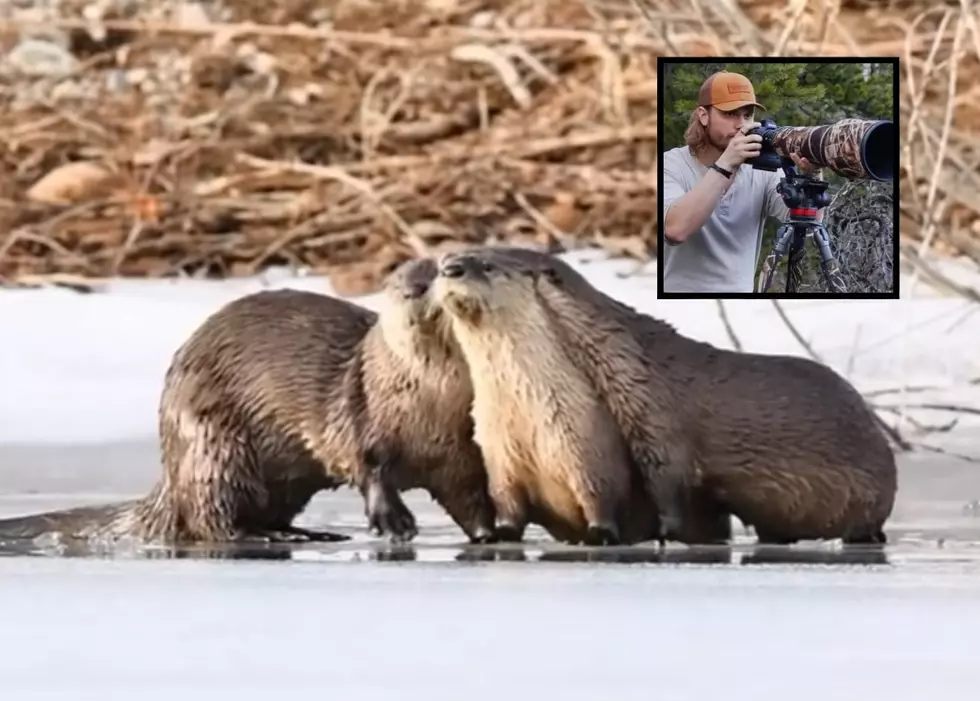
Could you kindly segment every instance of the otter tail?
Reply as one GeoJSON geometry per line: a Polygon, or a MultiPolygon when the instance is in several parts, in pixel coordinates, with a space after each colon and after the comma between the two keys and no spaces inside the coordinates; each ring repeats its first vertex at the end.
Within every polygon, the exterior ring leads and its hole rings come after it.
{"type": "Polygon", "coordinates": [[[139,499],[94,506],[86,506],[0,520],[0,540],[22,540],[33,539],[44,535],[55,534],[70,538],[83,538],[103,534],[113,534],[116,525],[139,504],[139,499]]]}

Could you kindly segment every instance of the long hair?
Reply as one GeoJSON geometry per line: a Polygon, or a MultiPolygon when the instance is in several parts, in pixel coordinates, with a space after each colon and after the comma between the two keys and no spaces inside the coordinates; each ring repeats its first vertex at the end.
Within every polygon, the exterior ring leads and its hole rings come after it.
{"type": "Polygon", "coordinates": [[[692,111],[689,123],[685,131],[684,136],[685,142],[695,156],[699,155],[709,144],[707,127],[701,124],[698,115],[697,107],[692,111]]]}

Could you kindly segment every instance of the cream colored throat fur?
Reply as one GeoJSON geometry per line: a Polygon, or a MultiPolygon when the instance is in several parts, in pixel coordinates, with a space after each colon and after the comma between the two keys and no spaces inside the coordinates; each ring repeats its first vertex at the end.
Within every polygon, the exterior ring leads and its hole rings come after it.
{"type": "Polygon", "coordinates": [[[437,319],[427,316],[421,311],[392,308],[383,310],[379,316],[379,325],[382,337],[392,356],[403,362],[410,369],[415,369],[419,364],[434,363],[450,363],[457,359],[451,346],[453,342],[448,327],[448,321],[444,318],[437,319]]]}
{"type": "Polygon", "coordinates": [[[588,380],[565,356],[548,325],[549,321],[537,305],[530,305],[514,315],[500,310],[486,316],[477,326],[455,316],[452,323],[458,342],[469,366],[474,386],[473,416],[475,424],[474,438],[486,455],[488,470],[503,473],[530,470],[536,477],[538,497],[554,502],[556,497],[545,497],[542,491],[554,491],[554,485],[568,478],[568,490],[582,494],[596,493],[603,478],[591,468],[609,459],[607,441],[581,440],[603,430],[605,417],[588,380]]]}

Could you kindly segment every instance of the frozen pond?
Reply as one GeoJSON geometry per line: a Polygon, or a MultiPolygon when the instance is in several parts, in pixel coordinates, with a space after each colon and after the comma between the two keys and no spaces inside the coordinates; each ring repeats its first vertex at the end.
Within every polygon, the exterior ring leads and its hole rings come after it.
{"type": "MultiPolygon", "coordinates": [[[[944,457],[920,457],[902,460],[901,493],[884,562],[867,556],[833,564],[834,548],[808,549],[789,563],[786,551],[769,551],[780,563],[747,565],[752,539],[742,536],[731,552],[671,553],[670,564],[573,561],[560,555],[575,549],[536,543],[485,560],[486,550],[463,547],[460,533],[424,494],[411,493],[408,500],[419,516],[421,533],[415,547],[397,552],[366,535],[359,501],[348,492],[318,496],[303,518],[308,524],[330,524],[355,536],[351,543],[309,545],[236,557],[142,557],[120,553],[113,557],[57,557],[55,549],[0,556],[0,619],[5,623],[0,668],[4,697],[20,699],[77,699],[79,690],[102,699],[206,697],[228,693],[239,699],[264,699],[275,693],[363,699],[464,699],[534,698],[543,693],[566,699],[702,699],[714,693],[729,699],[825,699],[834,694],[881,699],[976,698],[976,636],[980,628],[980,520],[965,506],[980,494],[975,466],[944,457]]],[[[153,443],[0,447],[0,517],[141,494],[159,471],[153,443]]]]}
{"type": "MultiPolygon", "coordinates": [[[[420,523],[420,537],[409,549],[391,549],[367,536],[360,501],[349,492],[318,496],[299,522],[350,533],[352,542],[232,552],[81,554],[38,545],[0,548],[0,698],[15,700],[123,700],[322,698],[341,701],[531,699],[642,701],[778,701],[976,699],[978,691],[977,638],[980,633],[980,508],[980,465],[926,452],[901,459],[898,504],[886,530],[891,541],[883,556],[843,557],[832,547],[755,552],[742,528],[731,551],[670,550],[663,561],[636,547],[629,558],[571,556],[590,552],[532,541],[522,549],[474,549],[423,493],[407,495],[420,523]]],[[[162,376],[173,351],[207,315],[229,299],[268,285],[331,291],[320,278],[224,281],[123,281],[102,294],[78,295],[60,290],[0,291],[0,518],[144,495],[160,472],[154,434],[162,376]]],[[[938,386],[937,394],[911,394],[907,401],[980,406],[977,305],[934,295],[897,302],[786,302],[796,328],[826,361],[867,391],[909,385],[938,386]]],[[[728,348],[732,344],[713,301],[660,302],[652,272],[620,278],[630,267],[591,263],[582,268],[596,285],[677,325],[681,332],[728,348]]],[[[745,300],[726,304],[726,314],[747,351],[801,354],[800,344],[768,302],[745,300]]],[[[958,453],[980,456],[977,415],[961,414],[956,429],[929,438],[958,453]]],[[[909,414],[927,426],[948,426],[952,417],[932,410],[909,414]]],[[[875,401],[894,407],[901,398],[892,393],[875,401]]],[[[980,279],[955,278],[980,290],[980,279]]]]}

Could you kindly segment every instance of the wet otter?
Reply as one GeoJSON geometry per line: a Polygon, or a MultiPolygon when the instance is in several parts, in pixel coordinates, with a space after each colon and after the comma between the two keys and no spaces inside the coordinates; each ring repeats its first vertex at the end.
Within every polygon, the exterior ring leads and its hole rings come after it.
{"type": "MultiPolygon", "coordinates": [[[[710,511],[714,508],[735,514],[743,523],[754,527],[760,542],[785,544],[803,540],[842,538],[846,543],[885,543],[884,524],[891,513],[897,490],[896,460],[868,405],[854,387],[830,367],[802,357],[732,352],[682,336],[671,326],[602,293],[566,263],[551,255],[522,249],[487,249],[479,255],[539,272],[539,292],[580,345],[590,347],[583,340],[599,343],[602,355],[592,354],[594,373],[630,378],[623,365],[637,363],[651,369],[673,389],[673,409],[700,482],[693,495],[710,511]]],[[[621,408],[644,398],[635,385],[609,383],[621,400],[609,403],[620,424],[629,422],[621,408]]]]}
{"type": "MultiPolygon", "coordinates": [[[[404,264],[385,280],[381,314],[327,295],[290,290],[264,291],[235,300],[207,319],[177,351],[167,373],[160,406],[159,426],[164,476],[148,497],[125,506],[102,506],[102,525],[97,529],[62,515],[61,520],[87,531],[130,534],[163,541],[290,540],[335,540],[347,537],[299,529],[291,524],[317,491],[347,484],[361,489],[371,527],[405,540],[415,536],[415,520],[397,492],[417,487],[426,488],[474,542],[494,540],[494,513],[480,451],[471,438],[469,376],[438,306],[429,303],[429,288],[436,271],[435,261],[424,259],[404,264]]],[[[84,518],[98,521],[98,508],[84,518]]]]}
{"type": "Polygon", "coordinates": [[[432,293],[451,320],[452,329],[473,381],[474,438],[482,449],[497,514],[498,535],[501,540],[520,541],[529,522],[539,523],[556,539],[568,542],[605,545],[653,538],[656,528],[655,511],[636,502],[644,492],[636,483],[626,447],[616,422],[594,390],[589,379],[566,354],[567,338],[546,307],[538,302],[533,277],[512,266],[497,265],[489,258],[465,253],[444,255],[432,293]]]}
{"type": "Polygon", "coordinates": [[[483,264],[533,273],[537,281],[535,289],[540,301],[561,324],[569,337],[564,351],[587,376],[623,432],[631,459],[656,510],[661,538],[670,537],[689,543],[720,543],[731,539],[731,520],[704,490],[699,490],[697,468],[677,410],[682,400],[675,385],[656,368],[645,361],[643,349],[620,320],[601,311],[593,298],[601,293],[571,267],[553,256],[528,249],[512,247],[485,247],[471,250],[483,264]]]}

